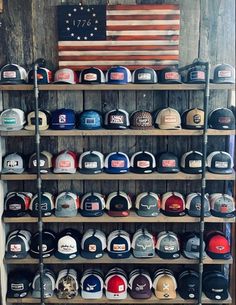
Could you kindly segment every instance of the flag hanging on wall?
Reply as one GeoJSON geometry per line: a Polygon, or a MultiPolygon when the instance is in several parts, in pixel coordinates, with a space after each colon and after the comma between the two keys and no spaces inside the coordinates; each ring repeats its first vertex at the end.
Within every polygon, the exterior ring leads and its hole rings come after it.
{"type": "Polygon", "coordinates": [[[178,64],[179,56],[180,11],[178,5],[86,5],[81,4],[77,5],[66,5],[58,6],[58,42],[59,68],[68,67],[78,71],[93,66],[106,70],[110,67],[116,65],[123,65],[127,67],[131,70],[144,66],[151,67],[155,69],[161,69],[166,66],[178,64]]]}

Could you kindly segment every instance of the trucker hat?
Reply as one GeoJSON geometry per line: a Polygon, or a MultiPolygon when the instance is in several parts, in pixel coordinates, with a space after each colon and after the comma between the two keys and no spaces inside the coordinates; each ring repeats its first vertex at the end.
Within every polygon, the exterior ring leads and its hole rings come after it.
{"type": "Polygon", "coordinates": [[[7,173],[14,173],[19,174],[23,173],[23,172],[25,168],[25,157],[20,153],[15,152],[4,156],[2,162],[2,174],[7,173]]]}
{"type": "Polygon", "coordinates": [[[90,67],[90,68],[85,69],[81,71],[79,79],[79,82],[85,84],[96,84],[105,83],[105,76],[102,70],[98,68],[94,67],[90,67]]]}
{"type": "Polygon", "coordinates": [[[119,174],[128,172],[130,165],[129,158],[125,153],[121,152],[112,152],[106,156],[105,161],[104,168],[105,172],[113,174],[119,174]]]}
{"type": "Polygon", "coordinates": [[[182,117],[181,115],[182,126],[183,128],[190,129],[203,129],[204,125],[204,112],[202,109],[198,108],[192,108],[183,112],[182,117]]]}
{"type": "Polygon", "coordinates": [[[79,255],[80,245],[80,235],[78,231],[73,229],[68,228],[59,233],[57,237],[57,248],[55,254],[56,257],[60,259],[67,260],[73,259],[79,255]]]}
{"type": "MultiPolygon", "coordinates": [[[[41,195],[41,212],[43,217],[47,217],[52,215],[54,211],[54,199],[52,194],[48,192],[43,192],[41,195]]],[[[29,214],[33,217],[38,217],[39,213],[39,209],[38,194],[35,194],[31,200],[30,202],[29,209],[29,214]]]]}
{"type": "Polygon", "coordinates": [[[158,195],[158,194],[151,192],[142,192],[144,193],[140,193],[136,198],[135,202],[135,206],[137,210],[137,214],[140,216],[149,217],[154,217],[159,215],[160,211],[160,199],[158,195]]]}
{"type": "Polygon", "coordinates": [[[235,82],[235,70],[231,65],[227,64],[218,64],[220,65],[216,65],[214,69],[213,78],[211,81],[211,82],[221,84],[234,84],[235,82]]]}
{"type": "Polygon", "coordinates": [[[92,259],[101,258],[103,255],[106,248],[106,238],[105,234],[101,231],[96,229],[88,229],[84,234],[81,241],[81,256],[88,259],[92,259]]]}
{"type": "Polygon", "coordinates": [[[147,67],[143,67],[135,70],[134,71],[132,74],[132,83],[141,84],[152,84],[157,83],[157,74],[155,70],[151,68],[147,67]]]}
{"type": "Polygon", "coordinates": [[[227,194],[215,193],[214,193],[210,195],[211,214],[216,217],[229,218],[235,217],[235,201],[233,197],[227,194]]]}
{"type": "Polygon", "coordinates": [[[20,130],[24,127],[25,121],[25,115],[23,110],[16,108],[12,108],[4,110],[3,110],[0,115],[0,130],[5,131],[15,131],[20,130]]]}
{"type": "Polygon", "coordinates": [[[189,151],[182,155],[181,159],[181,163],[180,165],[183,172],[191,174],[197,174],[202,173],[202,168],[203,156],[201,152],[195,151],[189,151]]]}
{"type": "Polygon", "coordinates": [[[132,242],[131,246],[133,250],[133,253],[134,257],[139,258],[145,258],[154,257],[155,255],[155,241],[154,236],[150,233],[149,233],[147,229],[138,229],[133,236],[132,242]]]}
{"type": "Polygon", "coordinates": [[[130,254],[131,245],[130,236],[126,231],[122,230],[117,230],[110,233],[107,239],[107,247],[108,255],[112,258],[116,259],[121,258],[127,258],[129,257],[131,253],[130,254]]]}
{"type": "Polygon", "coordinates": [[[146,173],[151,173],[155,170],[156,166],[156,161],[154,156],[152,153],[145,151],[139,151],[132,155],[130,162],[130,170],[135,173],[145,174],[146,173]]]}
{"type": "Polygon", "coordinates": [[[76,72],[68,68],[65,68],[57,70],[54,76],[54,83],[63,84],[76,84],[78,82],[78,78],[76,72]]]}
{"type": "MultiPolygon", "coordinates": [[[[39,110],[38,114],[38,118],[39,130],[47,130],[49,127],[50,122],[51,118],[51,115],[49,111],[45,110],[39,110]]],[[[36,126],[36,122],[35,111],[32,111],[28,113],[27,118],[27,124],[24,128],[27,130],[35,130],[36,126]]]]}
{"type": "Polygon", "coordinates": [[[205,83],[206,79],[206,69],[204,65],[202,65],[195,60],[196,64],[196,65],[188,69],[187,76],[187,83],[205,83]]]}
{"type": "Polygon", "coordinates": [[[161,210],[164,215],[169,216],[184,216],[185,214],[185,201],[183,195],[177,192],[165,192],[162,197],[161,210]]]}
{"type": "Polygon", "coordinates": [[[159,78],[160,83],[169,84],[181,83],[181,77],[177,67],[173,66],[169,67],[167,67],[161,70],[160,73],[160,80],[159,78]]]}
{"type": "MultiPolygon", "coordinates": [[[[47,173],[51,171],[52,167],[52,157],[53,157],[51,153],[47,151],[43,151],[41,152],[40,153],[40,163],[39,161],[40,167],[40,173],[47,173]]],[[[36,153],[34,153],[30,156],[29,161],[28,169],[29,173],[37,173],[37,158],[36,153]]]]}
{"type": "Polygon", "coordinates": [[[27,74],[26,70],[22,67],[16,64],[7,64],[1,68],[0,73],[0,83],[3,84],[21,84],[26,83],[27,79],[27,74]]]}
{"type": "MultiPolygon", "coordinates": [[[[42,279],[43,283],[43,297],[45,298],[49,298],[53,296],[54,295],[55,285],[55,275],[50,269],[46,268],[43,271],[43,275],[42,279]]],[[[33,280],[32,287],[32,297],[35,298],[40,298],[41,296],[41,287],[40,272],[38,271],[35,275],[33,280]]]]}
{"type": "MultiPolygon", "coordinates": [[[[186,199],[186,208],[188,215],[192,216],[193,217],[200,217],[201,215],[201,193],[189,193],[186,199]]],[[[210,205],[209,200],[207,195],[205,195],[204,198],[204,217],[208,217],[211,216],[210,209],[210,205]]]]}
{"type": "Polygon", "coordinates": [[[223,232],[217,231],[210,231],[206,236],[206,251],[209,256],[213,259],[220,259],[227,260],[232,258],[230,251],[230,245],[228,240],[224,234],[223,232]]]}
{"type": "Polygon", "coordinates": [[[68,269],[64,269],[59,272],[55,285],[55,290],[56,294],[59,299],[72,299],[78,295],[79,285],[77,278],[77,272],[75,269],[69,268],[68,269]]]}
{"type": "Polygon", "coordinates": [[[29,247],[31,237],[31,233],[29,231],[25,230],[13,230],[15,231],[10,232],[7,238],[5,250],[5,258],[8,259],[21,259],[26,258],[29,251],[30,245],[29,247]]]}
{"type": "Polygon", "coordinates": [[[114,273],[106,276],[105,281],[105,294],[107,299],[112,300],[119,300],[126,299],[127,297],[127,292],[128,284],[127,279],[123,274],[117,273],[114,272],[114,273]]]}
{"type": "Polygon", "coordinates": [[[158,272],[155,273],[153,281],[153,285],[155,296],[159,299],[175,299],[176,297],[176,293],[177,285],[176,280],[173,274],[167,270],[163,269],[165,270],[158,272]]]}
{"type": "Polygon", "coordinates": [[[89,217],[95,217],[102,216],[104,213],[105,206],[105,202],[104,198],[100,193],[94,192],[91,192],[84,194],[81,199],[80,212],[82,216],[89,217]]]}
{"type": "Polygon", "coordinates": [[[208,122],[209,128],[211,128],[221,130],[234,130],[235,128],[235,118],[234,114],[230,109],[226,108],[217,108],[210,112],[208,118],[208,122]]]}
{"type": "Polygon", "coordinates": [[[87,130],[99,129],[101,128],[103,123],[102,116],[100,112],[96,110],[85,110],[78,115],[78,120],[77,125],[78,129],[87,130]]]}
{"type": "Polygon", "coordinates": [[[137,299],[149,299],[152,295],[152,281],[149,272],[146,271],[142,269],[135,269],[130,273],[129,277],[129,281],[128,286],[129,290],[129,294],[132,298],[137,299]]]}
{"type": "Polygon", "coordinates": [[[62,192],[56,197],[55,206],[55,216],[58,217],[72,217],[77,215],[79,207],[79,199],[77,195],[77,194],[67,191],[69,192],[66,191],[62,192]]]}
{"type": "Polygon", "coordinates": [[[32,199],[32,195],[31,193],[21,192],[9,192],[5,198],[4,207],[4,217],[21,217],[25,215],[28,211],[30,203],[31,197],[32,199]]]}
{"type": "Polygon", "coordinates": [[[132,78],[131,73],[128,68],[127,68],[123,66],[114,66],[109,69],[106,74],[106,82],[110,84],[126,84],[131,82],[132,78]]]}
{"type": "Polygon", "coordinates": [[[159,154],[157,158],[157,171],[161,173],[176,173],[180,171],[178,157],[174,154],[170,152],[166,152],[159,154]]]}
{"type": "MultiPolygon", "coordinates": [[[[200,239],[198,234],[196,233],[191,233],[187,232],[183,234],[183,239],[182,237],[183,243],[183,247],[182,251],[184,256],[189,259],[199,259],[200,253],[200,239]]],[[[203,258],[206,257],[205,247],[205,243],[203,240],[203,258]]]]}
{"type": "Polygon", "coordinates": [[[208,171],[213,173],[220,174],[230,174],[233,172],[233,168],[234,164],[233,163],[233,159],[229,153],[222,151],[214,151],[208,155],[206,162],[207,162],[207,167],[208,171]]]}
{"type": "MultiPolygon", "coordinates": [[[[43,230],[42,235],[42,243],[43,241],[42,248],[42,252],[43,258],[46,258],[51,256],[54,254],[56,246],[56,240],[55,233],[50,230],[43,230]]],[[[38,259],[40,254],[39,252],[40,244],[39,237],[40,233],[38,232],[36,232],[32,237],[31,239],[30,250],[29,252],[31,257],[38,259]]]]}
{"type": "Polygon", "coordinates": [[[110,129],[125,129],[129,127],[130,125],[128,112],[122,109],[117,109],[119,108],[111,110],[105,114],[104,124],[105,128],[110,129]]]}
{"type": "Polygon", "coordinates": [[[178,111],[172,108],[168,107],[163,109],[158,112],[157,113],[155,121],[155,125],[160,129],[168,130],[175,129],[181,129],[181,119],[180,115],[178,111]]]}
{"type": "Polygon", "coordinates": [[[222,272],[214,270],[214,271],[207,272],[203,273],[203,291],[208,298],[212,300],[216,300],[218,301],[225,300],[229,297],[228,288],[229,284],[227,279],[225,275],[222,272]]]}
{"type": "Polygon", "coordinates": [[[19,270],[15,270],[11,271],[8,275],[7,286],[7,298],[23,298],[27,296],[30,290],[31,284],[31,277],[29,273],[27,271],[27,274],[23,272],[22,273],[22,269],[17,269],[19,270]]]}
{"type": "Polygon", "coordinates": [[[100,270],[94,269],[87,269],[83,274],[80,282],[81,292],[81,297],[84,299],[98,299],[102,298],[103,294],[104,283],[103,276],[100,270]]]}
{"type": "Polygon", "coordinates": [[[181,298],[185,299],[196,299],[198,298],[199,290],[199,273],[193,270],[185,270],[179,274],[178,281],[178,292],[181,298]]]}
{"type": "Polygon", "coordinates": [[[97,151],[87,151],[83,153],[82,153],[79,158],[79,172],[85,174],[97,174],[102,172],[104,167],[104,157],[102,153],[97,151]]]}
{"type": "Polygon", "coordinates": [[[153,118],[151,112],[144,110],[135,110],[130,116],[130,128],[133,129],[142,130],[146,130],[153,129],[153,118]]]}
{"type": "Polygon", "coordinates": [[[176,259],[180,257],[180,246],[178,237],[175,233],[168,231],[163,231],[159,233],[157,237],[156,249],[158,256],[164,259],[176,259]]]}
{"type": "MultiPolygon", "coordinates": [[[[40,84],[47,84],[51,83],[53,78],[52,71],[44,67],[38,67],[37,70],[37,83],[40,84]]],[[[34,82],[34,69],[31,69],[28,73],[28,82],[29,84],[33,84],[34,82]]]]}
{"type": "Polygon", "coordinates": [[[66,150],[62,151],[55,157],[54,162],[54,166],[53,172],[56,173],[75,173],[78,166],[77,155],[75,152],[69,150],[66,150]]]}
{"type": "Polygon", "coordinates": [[[109,194],[106,201],[106,207],[108,215],[115,217],[118,216],[118,217],[127,216],[130,214],[130,210],[132,206],[132,202],[129,195],[122,191],[117,191],[109,194]]]}
{"type": "Polygon", "coordinates": [[[55,130],[70,130],[74,128],[75,126],[75,120],[76,122],[75,114],[74,110],[65,108],[60,108],[62,109],[59,109],[52,111],[51,120],[51,125],[50,127],[55,130]]]}

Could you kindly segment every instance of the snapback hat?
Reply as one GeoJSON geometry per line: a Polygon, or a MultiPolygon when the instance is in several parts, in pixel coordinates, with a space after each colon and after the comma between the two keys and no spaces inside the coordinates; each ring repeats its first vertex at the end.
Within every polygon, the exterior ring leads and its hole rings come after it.
{"type": "Polygon", "coordinates": [[[156,161],[154,156],[152,153],[145,151],[139,151],[132,155],[130,162],[130,170],[135,173],[143,174],[147,173],[151,173],[155,170],[156,166],[156,161]]]}
{"type": "Polygon", "coordinates": [[[26,70],[22,67],[16,64],[7,64],[1,68],[0,73],[0,83],[3,84],[21,84],[26,83],[27,79],[27,74],[26,70]]]}
{"type": "MultiPolygon", "coordinates": [[[[43,230],[42,235],[42,243],[43,241],[42,248],[42,254],[43,258],[46,258],[51,256],[54,254],[56,246],[56,238],[54,232],[53,232],[49,230],[43,230]]],[[[31,257],[38,259],[40,254],[39,251],[40,244],[39,237],[39,232],[36,232],[32,237],[31,239],[30,250],[29,252],[31,257]]]]}
{"type": "Polygon", "coordinates": [[[104,283],[103,276],[100,270],[94,269],[87,269],[83,274],[80,282],[81,290],[81,297],[84,299],[98,299],[102,298],[103,294],[104,283]]]}
{"type": "MultiPolygon", "coordinates": [[[[186,258],[191,259],[199,259],[200,253],[200,240],[199,235],[195,233],[190,233],[188,232],[183,234],[183,254],[186,258]]],[[[205,243],[203,240],[203,258],[206,257],[205,247],[205,243]]]]}
{"type": "Polygon", "coordinates": [[[141,193],[136,197],[135,206],[137,210],[137,214],[140,216],[149,217],[154,217],[159,215],[160,211],[160,199],[158,195],[152,192],[145,192],[141,193]]]}
{"type": "Polygon", "coordinates": [[[234,84],[235,82],[235,70],[231,65],[227,64],[218,64],[214,69],[214,75],[212,80],[211,81],[211,82],[221,84],[234,84]]]}
{"type": "MultiPolygon", "coordinates": [[[[50,152],[46,151],[42,151],[40,154],[40,163],[39,161],[40,167],[40,173],[47,173],[51,171],[52,167],[52,155],[50,152]]],[[[34,153],[30,156],[29,161],[28,169],[29,173],[37,173],[37,158],[36,153],[34,153]]]]}
{"type": "Polygon", "coordinates": [[[96,229],[88,229],[84,234],[81,241],[81,256],[88,259],[94,259],[101,258],[103,255],[106,248],[106,238],[105,234],[101,231],[96,229]]]}
{"type": "Polygon", "coordinates": [[[64,191],[66,192],[62,192],[56,197],[55,206],[55,216],[58,217],[73,217],[77,215],[79,207],[79,200],[78,195],[72,192],[68,192],[64,191]]]}
{"type": "Polygon", "coordinates": [[[121,66],[114,66],[109,69],[106,74],[106,82],[110,84],[125,84],[130,83],[132,79],[131,74],[131,73],[128,69],[128,68],[121,66]]]}
{"type": "Polygon", "coordinates": [[[116,191],[118,192],[113,192],[108,195],[106,202],[106,207],[108,215],[118,217],[128,216],[130,213],[129,209],[130,210],[132,206],[132,202],[129,195],[124,192],[120,191],[116,191]]]}
{"type": "Polygon", "coordinates": [[[159,154],[157,160],[157,171],[161,173],[176,173],[180,171],[178,157],[174,154],[170,152],[166,152],[159,154]]]}
{"type": "Polygon", "coordinates": [[[160,83],[169,84],[175,84],[181,83],[181,77],[178,71],[178,68],[174,66],[170,66],[172,67],[167,67],[161,70],[160,73],[160,83]]]}
{"type": "Polygon", "coordinates": [[[193,174],[197,174],[202,173],[202,168],[203,156],[201,152],[195,151],[190,151],[182,155],[181,160],[181,170],[186,173],[193,174]]]}
{"type": "Polygon", "coordinates": [[[229,153],[222,151],[215,151],[211,153],[210,153],[207,158],[207,167],[208,171],[213,173],[220,174],[230,174],[233,172],[233,168],[234,164],[233,163],[233,159],[229,153]]]}
{"type": "Polygon", "coordinates": [[[131,245],[130,236],[126,231],[122,230],[117,230],[110,233],[107,239],[107,249],[109,257],[113,258],[114,259],[127,258],[129,257],[131,253],[130,254],[131,245]]]}
{"type": "Polygon", "coordinates": [[[110,300],[119,300],[126,299],[127,297],[127,290],[128,286],[127,279],[124,275],[118,273],[114,273],[107,276],[106,275],[105,284],[105,294],[107,299],[110,300]]]}
{"type": "Polygon", "coordinates": [[[74,128],[76,119],[75,118],[75,114],[74,110],[70,109],[62,108],[60,109],[54,110],[52,113],[51,124],[51,128],[54,130],[70,130],[74,128]]]}
{"type": "Polygon", "coordinates": [[[77,271],[74,269],[64,269],[59,272],[55,285],[55,290],[56,294],[59,299],[72,299],[78,295],[79,283],[78,285],[77,275],[77,271]]]}
{"type": "Polygon", "coordinates": [[[196,63],[197,64],[189,69],[188,68],[187,77],[187,83],[205,83],[206,79],[206,70],[205,66],[202,65],[196,61],[195,61],[196,63]]]}
{"type": "Polygon", "coordinates": [[[229,284],[227,279],[222,272],[218,271],[213,271],[209,272],[206,272],[203,276],[203,291],[205,294],[209,299],[218,301],[225,300],[227,299],[229,295],[228,290],[228,286],[229,284]]]}
{"type": "MultiPolygon", "coordinates": [[[[192,216],[193,217],[200,217],[201,215],[201,193],[191,193],[190,195],[189,193],[186,199],[186,208],[188,215],[192,216]]],[[[207,195],[205,195],[204,198],[204,217],[208,217],[211,216],[210,209],[210,205],[209,200],[207,195]]]]}
{"type": "Polygon", "coordinates": [[[57,70],[54,76],[54,83],[63,84],[76,84],[78,82],[78,78],[76,72],[68,68],[65,68],[57,70]]]}
{"type": "Polygon", "coordinates": [[[20,130],[24,127],[25,121],[25,116],[24,112],[20,109],[16,108],[9,108],[11,109],[7,109],[1,112],[0,117],[0,130],[5,131],[15,131],[20,130]]]}
{"type": "MultiPolygon", "coordinates": [[[[41,195],[41,212],[43,217],[47,217],[52,215],[54,211],[54,199],[52,194],[48,192],[43,192],[41,195]]],[[[35,194],[31,200],[30,202],[29,209],[29,214],[33,217],[38,217],[39,213],[39,209],[38,194],[35,194]]]]}
{"type": "Polygon", "coordinates": [[[149,299],[152,295],[152,281],[149,273],[146,271],[142,269],[134,269],[129,276],[129,281],[128,286],[129,290],[129,294],[132,298],[137,299],[149,299]]]}
{"type": "Polygon", "coordinates": [[[26,275],[23,271],[22,273],[22,269],[18,269],[20,270],[15,270],[11,271],[8,275],[7,286],[7,298],[23,298],[27,296],[30,290],[31,284],[31,277],[27,271],[27,273],[26,275]]]}
{"type": "Polygon", "coordinates": [[[130,128],[133,129],[142,130],[146,130],[153,129],[153,118],[151,112],[144,110],[137,110],[130,115],[130,128]]]}
{"type": "Polygon", "coordinates": [[[196,299],[198,298],[199,290],[199,273],[193,270],[186,270],[182,272],[181,272],[178,278],[178,292],[181,298],[185,299],[196,299]]]}
{"type": "Polygon", "coordinates": [[[97,151],[87,151],[83,153],[82,153],[79,158],[79,172],[85,174],[97,174],[102,172],[104,167],[104,158],[103,154],[97,151]]]}
{"type": "Polygon", "coordinates": [[[233,197],[227,194],[215,193],[214,193],[210,195],[211,214],[216,217],[229,218],[235,217],[235,201],[233,197]]]}
{"type": "Polygon", "coordinates": [[[147,67],[142,67],[144,68],[139,68],[135,70],[134,71],[132,74],[132,83],[141,84],[152,84],[157,83],[157,75],[154,69],[147,67]]]}
{"type": "Polygon", "coordinates": [[[54,167],[53,172],[56,173],[75,173],[78,166],[77,156],[75,152],[68,150],[63,150],[65,151],[61,151],[54,159],[54,167]]]}
{"type": "Polygon", "coordinates": [[[122,109],[113,109],[105,114],[104,125],[107,129],[125,129],[129,127],[130,125],[128,112],[122,109]]]}
{"type": "Polygon", "coordinates": [[[21,192],[9,192],[5,198],[4,207],[4,217],[20,217],[25,215],[28,211],[30,203],[31,197],[32,199],[32,195],[31,193],[21,192]]]}
{"type": "Polygon", "coordinates": [[[21,259],[26,258],[29,251],[29,246],[30,242],[31,234],[29,231],[25,230],[15,230],[11,232],[10,232],[7,238],[7,240],[5,250],[5,258],[8,259],[21,259]]]}
{"type": "Polygon", "coordinates": [[[78,115],[78,120],[77,125],[78,129],[87,130],[99,129],[101,128],[103,123],[102,118],[102,116],[99,111],[93,110],[85,110],[78,115]]]}
{"type": "Polygon", "coordinates": [[[79,255],[80,245],[80,235],[78,231],[73,229],[64,229],[57,237],[57,248],[55,254],[55,256],[59,259],[68,260],[73,259],[79,255]]]}
{"type": "Polygon", "coordinates": [[[105,162],[104,167],[105,172],[112,174],[119,174],[128,172],[130,165],[129,159],[127,155],[125,153],[119,152],[112,152],[105,158],[105,162]]]}
{"type": "MultiPolygon", "coordinates": [[[[43,271],[43,275],[42,279],[43,283],[43,297],[45,298],[49,298],[53,296],[54,295],[55,285],[55,276],[53,272],[49,269],[44,269],[43,271]]],[[[38,271],[35,275],[33,280],[32,287],[32,297],[35,298],[40,298],[41,296],[41,285],[40,272],[38,271]]]]}
{"type": "Polygon", "coordinates": [[[177,285],[176,280],[173,274],[170,272],[163,270],[164,271],[155,274],[153,282],[153,286],[155,295],[158,299],[175,299],[176,297],[176,293],[177,285]]]}
{"type": "Polygon", "coordinates": [[[138,229],[133,236],[132,242],[131,246],[133,250],[133,253],[134,257],[139,258],[145,258],[154,257],[155,255],[155,240],[153,235],[148,232],[148,230],[144,229],[138,229]]]}
{"type": "Polygon", "coordinates": [[[180,257],[180,248],[178,236],[174,233],[169,231],[162,231],[164,232],[160,232],[157,237],[156,249],[158,256],[164,259],[176,259],[180,257]]]}
{"type": "Polygon", "coordinates": [[[220,259],[227,260],[232,258],[230,251],[230,245],[228,240],[224,234],[223,232],[215,231],[211,231],[213,232],[209,232],[206,237],[206,251],[209,256],[213,259],[220,259]]]}
{"type": "Polygon", "coordinates": [[[180,115],[178,111],[172,108],[168,107],[163,109],[158,112],[156,117],[155,124],[159,129],[167,130],[176,129],[181,129],[181,119],[180,115]]]}
{"type": "Polygon", "coordinates": [[[183,128],[190,129],[203,129],[204,125],[204,111],[201,109],[197,108],[193,108],[185,111],[183,113],[181,117],[182,125],[183,128]]]}
{"type": "MultiPolygon", "coordinates": [[[[50,121],[51,119],[51,115],[49,111],[43,110],[39,110],[38,114],[38,118],[39,130],[45,130],[49,128],[50,121]]],[[[27,116],[27,124],[24,128],[27,130],[35,130],[36,126],[36,122],[35,111],[31,111],[27,116]]]]}
{"type": "MultiPolygon", "coordinates": [[[[47,84],[51,83],[53,78],[52,71],[49,70],[49,69],[42,67],[38,67],[37,70],[37,80],[38,84],[47,84]]],[[[34,69],[31,69],[28,73],[28,82],[29,84],[33,84],[34,82],[34,69]]]]}
{"type": "Polygon", "coordinates": [[[92,68],[88,68],[81,71],[79,79],[79,82],[85,84],[96,84],[105,83],[105,76],[102,70],[98,68],[94,67],[90,67],[92,68]]]}
{"type": "Polygon", "coordinates": [[[164,215],[169,216],[184,216],[185,214],[185,201],[183,195],[177,192],[165,192],[167,193],[163,194],[162,199],[161,210],[164,215]]]}
{"type": "Polygon", "coordinates": [[[221,130],[234,130],[235,128],[235,118],[234,114],[230,109],[226,108],[217,108],[209,113],[208,120],[209,129],[210,128],[221,130]]]}
{"type": "Polygon", "coordinates": [[[82,216],[89,217],[96,217],[104,215],[105,203],[104,197],[100,194],[95,192],[92,192],[84,194],[81,200],[80,212],[82,216]]]}

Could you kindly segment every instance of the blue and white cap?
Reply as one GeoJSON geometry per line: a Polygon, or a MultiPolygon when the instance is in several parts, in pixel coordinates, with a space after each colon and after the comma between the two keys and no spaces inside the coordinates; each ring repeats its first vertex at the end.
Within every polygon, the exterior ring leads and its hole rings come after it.
{"type": "Polygon", "coordinates": [[[55,256],[60,259],[69,260],[74,258],[78,256],[79,255],[80,241],[80,236],[79,232],[73,229],[65,229],[58,235],[57,242],[57,249],[55,253],[55,256]]]}
{"type": "Polygon", "coordinates": [[[130,165],[129,159],[127,155],[125,153],[121,152],[111,152],[105,159],[105,164],[104,169],[105,167],[105,172],[113,174],[119,174],[128,172],[130,165]]]}
{"type": "Polygon", "coordinates": [[[104,283],[103,276],[100,270],[92,269],[87,269],[83,274],[83,275],[81,279],[81,297],[84,299],[98,299],[102,298],[103,294],[104,283]]]}
{"type": "Polygon", "coordinates": [[[30,231],[24,230],[13,230],[8,236],[6,244],[5,253],[5,257],[7,258],[11,258],[15,259],[22,258],[20,259],[26,258],[30,248],[29,246],[31,235],[30,231]]]}
{"type": "Polygon", "coordinates": [[[132,79],[131,74],[131,73],[128,68],[127,68],[123,66],[113,66],[115,67],[111,67],[107,72],[106,77],[106,82],[110,84],[125,84],[130,83],[132,79]]]}
{"type": "Polygon", "coordinates": [[[112,258],[127,258],[130,256],[130,252],[131,246],[130,236],[126,231],[122,230],[117,230],[110,233],[107,239],[107,247],[108,255],[112,258]]]}
{"type": "Polygon", "coordinates": [[[88,229],[84,234],[81,241],[81,256],[88,259],[96,259],[102,257],[104,253],[104,251],[106,247],[106,238],[105,234],[101,231],[96,229],[88,229]]]}
{"type": "Polygon", "coordinates": [[[62,108],[63,109],[58,109],[53,111],[51,115],[51,128],[55,130],[69,130],[74,128],[75,126],[75,112],[73,111],[75,110],[62,108]]]}
{"type": "Polygon", "coordinates": [[[78,115],[78,119],[77,126],[78,129],[86,130],[99,129],[102,127],[102,117],[99,111],[93,110],[86,110],[84,111],[78,115]]]}
{"type": "Polygon", "coordinates": [[[105,201],[103,196],[99,193],[94,192],[90,192],[83,195],[83,196],[81,199],[81,203],[80,207],[81,211],[80,212],[82,216],[89,217],[95,217],[102,216],[104,213],[105,205],[105,201]]]}

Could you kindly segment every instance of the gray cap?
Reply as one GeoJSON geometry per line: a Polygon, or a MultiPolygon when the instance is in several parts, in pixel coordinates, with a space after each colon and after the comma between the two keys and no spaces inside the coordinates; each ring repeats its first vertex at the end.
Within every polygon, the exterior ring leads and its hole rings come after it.
{"type": "Polygon", "coordinates": [[[19,174],[23,173],[24,169],[24,162],[22,157],[17,153],[14,153],[7,155],[4,157],[3,164],[2,173],[15,173],[19,174]]]}
{"type": "Polygon", "coordinates": [[[9,131],[14,131],[21,130],[23,127],[25,123],[25,116],[24,112],[20,109],[16,108],[11,108],[13,109],[7,109],[2,112],[0,116],[0,130],[9,131]]]}
{"type": "MultiPolygon", "coordinates": [[[[43,278],[43,282],[44,298],[48,298],[53,296],[54,295],[55,283],[55,276],[51,270],[45,269],[44,271],[43,278]]],[[[35,298],[39,298],[41,297],[40,282],[40,274],[41,273],[37,272],[33,280],[32,289],[32,297],[35,298]]]]}
{"type": "MultiPolygon", "coordinates": [[[[188,237],[184,240],[184,244],[183,253],[185,256],[186,257],[190,259],[199,259],[200,253],[200,238],[196,235],[194,233],[192,234],[188,234],[190,235],[185,237],[188,237]]],[[[203,257],[206,257],[205,247],[205,243],[203,240],[203,257]]]]}
{"type": "Polygon", "coordinates": [[[55,216],[60,217],[72,217],[77,215],[78,211],[78,197],[75,193],[69,192],[63,192],[57,196],[55,204],[55,216]]]}
{"type": "Polygon", "coordinates": [[[140,229],[134,234],[132,242],[133,254],[136,257],[151,257],[155,256],[155,245],[153,236],[145,229],[140,229]]]}
{"type": "Polygon", "coordinates": [[[152,192],[143,192],[137,196],[135,203],[135,206],[137,210],[137,214],[140,216],[148,217],[152,217],[157,216],[160,212],[160,199],[158,195],[152,192]]]}
{"type": "Polygon", "coordinates": [[[156,245],[157,253],[161,258],[166,259],[175,259],[180,257],[180,247],[178,238],[176,234],[172,232],[165,232],[165,231],[158,234],[157,243],[156,245]]]}
{"type": "MultiPolygon", "coordinates": [[[[187,196],[186,204],[186,208],[188,212],[189,215],[195,217],[200,217],[201,215],[201,194],[199,193],[192,193],[187,196]]],[[[205,194],[204,203],[204,216],[207,217],[211,216],[210,209],[210,205],[207,194],[206,196],[205,194]]]]}

